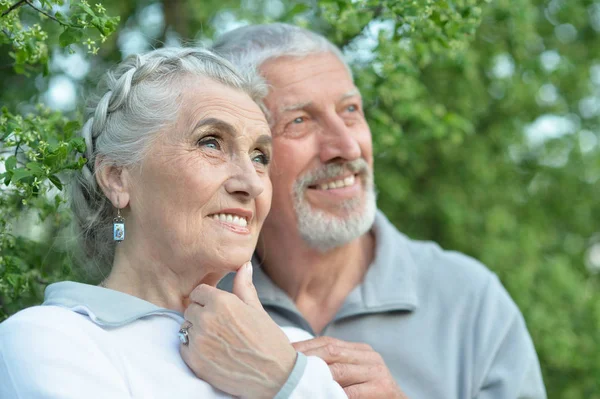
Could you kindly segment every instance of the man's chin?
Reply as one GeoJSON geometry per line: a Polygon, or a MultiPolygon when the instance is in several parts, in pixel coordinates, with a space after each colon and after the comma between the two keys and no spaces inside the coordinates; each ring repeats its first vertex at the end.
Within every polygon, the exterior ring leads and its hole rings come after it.
{"type": "Polygon", "coordinates": [[[350,210],[348,209],[322,209],[311,207],[308,217],[314,220],[320,219],[325,222],[334,223],[342,223],[355,220],[359,220],[363,218],[364,213],[364,209],[357,210],[355,209],[350,210]]]}

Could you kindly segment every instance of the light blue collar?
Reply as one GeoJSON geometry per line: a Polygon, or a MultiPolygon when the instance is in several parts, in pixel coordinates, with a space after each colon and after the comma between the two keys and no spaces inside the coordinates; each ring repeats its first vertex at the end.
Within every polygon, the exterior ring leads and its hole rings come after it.
{"type": "Polygon", "coordinates": [[[49,285],[46,289],[43,305],[59,306],[87,316],[95,323],[103,327],[118,327],[123,326],[145,317],[157,315],[162,315],[174,318],[179,322],[183,322],[183,315],[176,311],[162,308],[139,298],[117,291],[97,286],[66,281],[49,285]]]}
{"type": "MultiPolygon", "coordinates": [[[[415,311],[419,305],[418,278],[418,264],[413,257],[410,248],[410,240],[398,231],[382,212],[378,210],[371,232],[375,235],[375,257],[366,274],[363,282],[356,287],[348,296],[335,318],[338,319],[366,313],[371,313],[397,311],[415,311]]],[[[262,304],[266,306],[271,306],[291,312],[301,318],[301,314],[290,297],[270,279],[260,267],[260,260],[256,255],[252,260],[255,266],[253,280],[262,304]]],[[[228,291],[232,291],[233,279],[234,274],[229,274],[219,283],[219,287],[228,291]]]]}

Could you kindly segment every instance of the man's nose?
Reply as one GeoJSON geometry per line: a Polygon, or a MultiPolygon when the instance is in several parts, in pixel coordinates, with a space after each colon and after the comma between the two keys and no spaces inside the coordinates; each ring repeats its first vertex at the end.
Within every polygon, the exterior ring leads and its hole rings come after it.
{"type": "Polygon", "coordinates": [[[241,155],[231,164],[232,173],[225,183],[225,188],[228,193],[237,197],[241,200],[248,200],[256,198],[264,191],[265,187],[264,181],[259,175],[253,163],[247,155],[241,155]]]}
{"type": "Polygon", "coordinates": [[[351,128],[347,126],[344,120],[337,114],[330,116],[324,121],[320,137],[319,148],[320,159],[323,164],[335,160],[339,160],[352,161],[358,159],[361,155],[361,149],[358,142],[354,136],[351,128]]]}

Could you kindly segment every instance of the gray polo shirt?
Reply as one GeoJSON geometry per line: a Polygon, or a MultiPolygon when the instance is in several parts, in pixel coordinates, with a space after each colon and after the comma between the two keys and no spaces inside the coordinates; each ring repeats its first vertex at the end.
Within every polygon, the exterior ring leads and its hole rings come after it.
{"type": "MultiPolygon", "coordinates": [[[[399,385],[411,399],[467,399],[471,398],[484,399],[546,398],[539,362],[522,315],[496,276],[476,260],[456,252],[444,251],[434,243],[411,240],[397,230],[379,211],[372,230],[376,239],[375,257],[362,283],[351,292],[334,318],[320,334],[348,341],[367,343],[381,355],[399,385]]],[[[280,326],[296,326],[315,334],[293,302],[259,267],[255,267],[254,282],[265,309],[280,326]]],[[[220,287],[230,290],[232,279],[230,274],[221,282],[220,287]]]]}

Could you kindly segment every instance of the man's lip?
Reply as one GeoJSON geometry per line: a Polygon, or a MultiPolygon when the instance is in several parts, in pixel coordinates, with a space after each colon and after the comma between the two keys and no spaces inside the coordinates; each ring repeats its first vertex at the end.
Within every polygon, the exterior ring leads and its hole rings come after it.
{"type": "Polygon", "coordinates": [[[234,216],[237,216],[245,218],[248,223],[252,220],[253,215],[252,211],[240,208],[226,208],[228,209],[223,209],[212,213],[207,216],[212,216],[216,214],[230,214],[234,216]]]}
{"type": "Polygon", "coordinates": [[[315,182],[307,187],[310,188],[317,188],[319,185],[324,184],[328,184],[339,180],[343,180],[348,177],[352,176],[359,177],[359,173],[347,173],[337,177],[315,182]]]}

